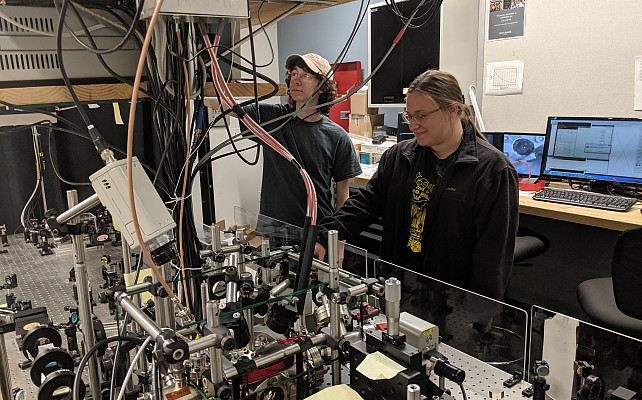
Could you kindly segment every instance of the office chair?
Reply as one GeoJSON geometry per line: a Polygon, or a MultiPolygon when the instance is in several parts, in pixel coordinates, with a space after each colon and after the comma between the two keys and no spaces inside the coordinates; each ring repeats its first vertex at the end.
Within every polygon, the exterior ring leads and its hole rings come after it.
{"type": "Polygon", "coordinates": [[[520,264],[529,259],[537,256],[545,252],[550,246],[549,240],[544,236],[538,233],[522,227],[519,227],[515,243],[513,264],[520,264]]]}
{"type": "Polygon", "coordinates": [[[576,294],[582,308],[593,322],[606,328],[638,338],[642,339],[642,227],[636,227],[623,232],[616,240],[611,264],[612,272],[612,277],[591,279],[583,282],[578,286],[576,294]]]}

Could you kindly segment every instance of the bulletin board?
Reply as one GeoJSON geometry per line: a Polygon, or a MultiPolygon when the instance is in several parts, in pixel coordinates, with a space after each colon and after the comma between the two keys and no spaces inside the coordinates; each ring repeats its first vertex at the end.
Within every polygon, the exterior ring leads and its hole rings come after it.
{"type": "MultiPolygon", "coordinates": [[[[484,63],[519,60],[524,60],[522,93],[502,96],[482,95],[482,114],[487,131],[545,132],[547,116],[594,116],[633,117],[642,118],[642,111],[634,111],[635,58],[642,55],[642,0],[623,0],[615,2],[606,2],[602,0],[527,0],[525,12],[525,36],[521,38],[487,41],[484,45],[484,63]]],[[[479,0],[485,3],[488,11],[489,0],[479,0]]],[[[488,78],[484,75],[484,87],[488,78]]]]}

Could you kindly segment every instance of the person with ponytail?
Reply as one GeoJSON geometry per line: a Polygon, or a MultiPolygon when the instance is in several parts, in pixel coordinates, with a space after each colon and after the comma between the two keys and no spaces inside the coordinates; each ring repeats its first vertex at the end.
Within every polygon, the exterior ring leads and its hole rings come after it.
{"type": "Polygon", "coordinates": [[[380,255],[384,260],[496,299],[503,299],[511,272],[515,239],[518,223],[518,179],[516,171],[504,154],[494,148],[474,126],[474,118],[469,106],[464,103],[461,89],[455,77],[446,72],[429,69],[413,80],[408,89],[403,119],[407,122],[415,137],[397,144],[384,153],[376,171],[368,184],[351,197],[332,215],[321,220],[319,241],[315,248],[315,254],[322,259],[325,254],[328,230],[338,230],[340,240],[350,240],[371,224],[382,218],[383,231],[380,255]]]}

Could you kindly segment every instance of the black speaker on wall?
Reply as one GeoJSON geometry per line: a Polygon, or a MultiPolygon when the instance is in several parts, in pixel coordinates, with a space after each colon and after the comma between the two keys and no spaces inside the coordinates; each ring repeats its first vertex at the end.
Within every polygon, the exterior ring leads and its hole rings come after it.
{"type": "MultiPolygon", "coordinates": [[[[435,10],[435,1],[427,0],[416,15],[417,20],[413,22],[414,28],[408,27],[404,34],[383,65],[372,78],[369,89],[370,97],[370,103],[374,106],[402,106],[406,103],[404,91],[416,76],[429,69],[439,69],[440,39],[440,8],[435,10]],[[428,19],[431,14],[434,18],[428,19]]],[[[385,3],[381,3],[370,6],[369,13],[369,65],[370,71],[378,65],[399,33],[404,24],[398,15],[385,3]]],[[[419,4],[421,0],[396,1],[397,10],[405,17],[409,17],[419,4]]]]}

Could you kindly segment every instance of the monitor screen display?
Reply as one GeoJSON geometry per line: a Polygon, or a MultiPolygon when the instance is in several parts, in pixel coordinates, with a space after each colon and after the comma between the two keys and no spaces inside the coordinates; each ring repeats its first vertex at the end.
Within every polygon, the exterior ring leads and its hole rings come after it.
{"type": "Polygon", "coordinates": [[[540,176],[542,164],[545,139],[545,134],[539,133],[492,132],[484,133],[491,144],[504,153],[514,166],[520,177],[528,177],[530,168],[530,177],[536,177],[540,176]]]}
{"type": "Polygon", "coordinates": [[[547,176],[573,180],[581,180],[615,182],[630,184],[642,184],[642,119],[626,118],[560,117],[549,117],[547,127],[547,141],[542,174],[547,176]]]}

